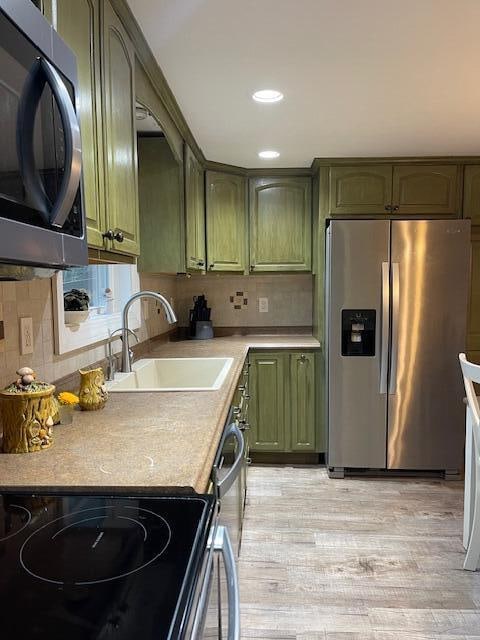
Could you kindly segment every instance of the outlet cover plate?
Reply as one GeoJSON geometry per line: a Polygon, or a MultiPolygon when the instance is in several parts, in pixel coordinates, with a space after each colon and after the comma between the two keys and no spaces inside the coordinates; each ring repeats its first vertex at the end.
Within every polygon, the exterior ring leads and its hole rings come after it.
{"type": "Polygon", "coordinates": [[[259,297],[258,301],[259,305],[259,312],[262,313],[268,313],[269,309],[269,299],[266,297],[259,297]]]}
{"type": "Polygon", "coordinates": [[[32,354],[34,349],[33,340],[33,322],[31,317],[27,317],[23,318],[20,318],[20,347],[21,355],[25,355],[32,354]]]}

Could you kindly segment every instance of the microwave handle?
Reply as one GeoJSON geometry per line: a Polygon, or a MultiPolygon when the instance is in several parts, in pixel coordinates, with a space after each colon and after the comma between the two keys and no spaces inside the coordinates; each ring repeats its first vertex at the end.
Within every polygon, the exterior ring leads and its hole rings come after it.
{"type": "Polygon", "coordinates": [[[60,75],[52,65],[44,58],[38,58],[31,69],[19,102],[17,125],[17,147],[22,175],[28,196],[43,217],[46,223],[58,227],[62,227],[72,207],[80,183],[81,169],[81,141],[79,125],[69,93],[60,75]],[[56,201],[51,206],[35,167],[34,146],[33,147],[35,118],[45,83],[49,84],[59,109],[65,136],[65,166],[64,173],[56,201]]]}
{"type": "Polygon", "coordinates": [[[228,529],[224,526],[218,526],[214,540],[214,550],[221,553],[225,568],[228,603],[228,631],[226,636],[226,640],[240,640],[240,600],[238,579],[235,556],[228,532],[228,529]]]}

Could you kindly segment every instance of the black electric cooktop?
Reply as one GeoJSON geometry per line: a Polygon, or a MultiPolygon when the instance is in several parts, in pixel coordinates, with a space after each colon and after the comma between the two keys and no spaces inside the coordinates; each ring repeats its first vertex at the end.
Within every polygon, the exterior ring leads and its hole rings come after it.
{"type": "Polygon", "coordinates": [[[172,640],[180,637],[185,614],[204,552],[213,511],[213,499],[209,496],[136,498],[84,496],[19,495],[1,494],[0,499],[0,605],[1,637],[10,640],[24,638],[31,640],[172,640]]]}

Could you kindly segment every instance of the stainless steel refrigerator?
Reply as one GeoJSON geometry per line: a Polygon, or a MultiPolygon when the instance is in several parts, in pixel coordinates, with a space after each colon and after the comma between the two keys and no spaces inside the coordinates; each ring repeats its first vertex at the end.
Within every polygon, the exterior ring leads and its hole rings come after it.
{"type": "Polygon", "coordinates": [[[438,470],[454,473],[461,467],[464,436],[464,395],[457,355],[465,349],[470,263],[470,222],[462,220],[331,220],[327,230],[326,265],[326,299],[328,464],[330,476],[342,477],[345,469],[438,470]]]}

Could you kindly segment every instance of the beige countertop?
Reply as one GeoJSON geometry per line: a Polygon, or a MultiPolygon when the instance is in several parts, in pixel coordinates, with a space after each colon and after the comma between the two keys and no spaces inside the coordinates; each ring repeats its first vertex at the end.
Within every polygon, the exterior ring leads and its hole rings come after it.
{"type": "Polygon", "coordinates": [[[311,349],[319,348],[319,342],[311,336],[263,336],[247,335],[201,341],[184,341],[161,343],[148,355],[152,357],[234,357],[234,362],[225,382],[218,391],[191,392],[121,393],[111,394],[105,409],[95,412],[75,412],[73,424],[55,427],[55,443],[50,449],[30,454],[0,454],[0,490],[38,490],[114,492],[205,492],[208,486],[211,469],[240,372],[249,348],[290,348],[311,349]]]}

